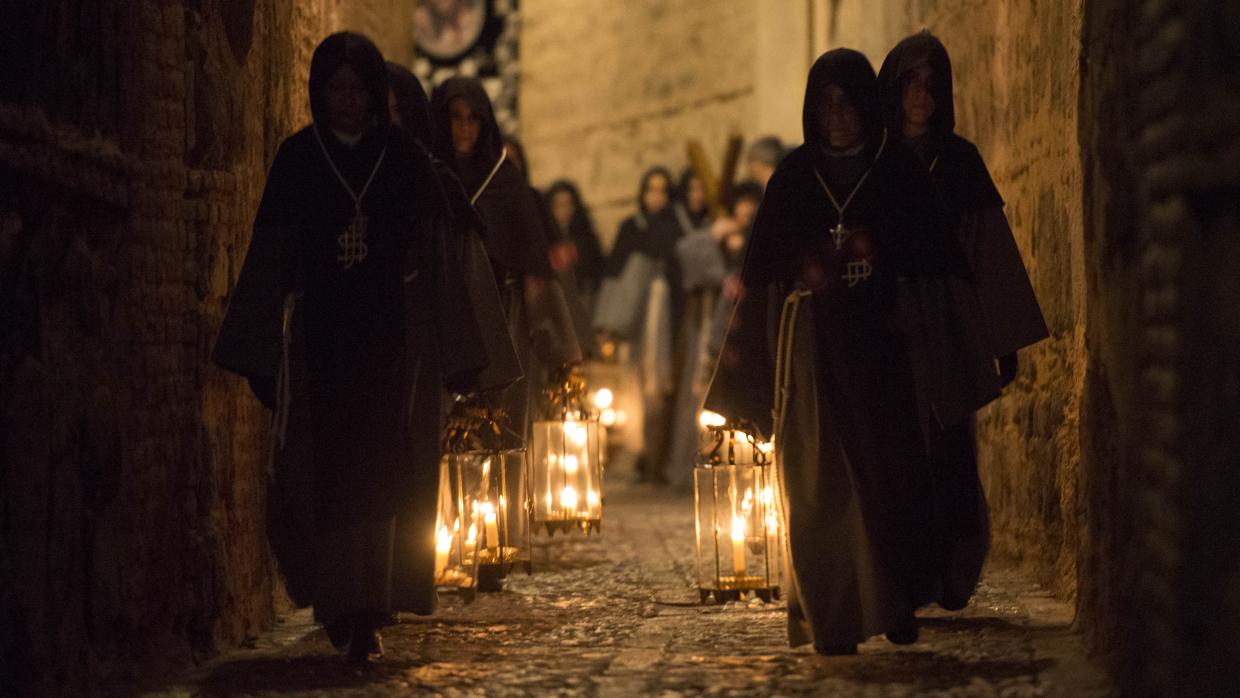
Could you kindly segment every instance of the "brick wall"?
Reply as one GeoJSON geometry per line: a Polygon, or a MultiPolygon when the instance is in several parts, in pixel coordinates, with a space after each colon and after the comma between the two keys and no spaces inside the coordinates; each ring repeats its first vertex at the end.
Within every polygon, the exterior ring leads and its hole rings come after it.
{"type": "Polygon", "coordinates": [[[176,666],[255,636],[271,623],[283,597],[267,548],[263,518],[268,418],[243,383],[209,364],[209,352],[249,240],[249,227],[275,146],[307,120],[305,83],[310,55],[321,37],[342,26],[385,29],[376,42],[385,47],[411,46],[390,2],[122,2],[6,3],[0,13],[0,37],[6,73],[0,87],[0,565],[0,691],[62,688],[76,693],[93,678],[124,683],[128,666],[176,666]]]}

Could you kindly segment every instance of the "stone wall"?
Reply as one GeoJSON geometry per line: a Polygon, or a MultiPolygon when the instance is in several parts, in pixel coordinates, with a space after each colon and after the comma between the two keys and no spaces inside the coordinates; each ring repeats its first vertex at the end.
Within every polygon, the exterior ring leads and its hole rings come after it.
{"type": "MultiPolygon", "coordinates": [[[[124,682],[126,666],[179,664],[256,635],[271,623],[283,596],[265,543],[264,504],[268,418],[243,383],[210,365],[208,354],[246,249],[250,223],[275,146],[307,119],[305,83],[310,54],[321,37],[343,25],[403,30],[380,21],[396,3],[185,0],[181,2],[104,2],[5,3],[0,11],[0,50],[6,67],[0,90],[0,661],[0,692],[64,689],[76,694],[92,677],[124,682]]],[[[400,46],[400,36],[380,35],[380,45],[400,46]]]]}
{"type": "Polygon", "coordinates": [[[652,165],[667,165],[676,173],[687,164],[687,139],[698,138],[718,164],[729,133],[752,135],[757,10],[754,0],[640,0],[618,3],[607,0],[526,0],[522,5],[521,131],[535,186],[545,186],[560,176],[576,180],[593,211],[601,237],[609,244],[622,218],[633,213],[640,174],[652,165]]]}

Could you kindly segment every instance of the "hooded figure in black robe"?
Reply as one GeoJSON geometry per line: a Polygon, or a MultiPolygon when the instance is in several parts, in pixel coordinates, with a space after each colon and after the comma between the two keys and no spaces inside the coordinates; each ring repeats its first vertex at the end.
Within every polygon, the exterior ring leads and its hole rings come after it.
{"type": "Polygon", "coordinates": [[[902,301],[910,334],[936,485],[936,496],[944,543],[940,605],[953,610],[964,607],[977,584],[989,545],[989,526],[986,499],[978,476],[974,411],[999,396],[999,390],[1016,377],[1016,351],[1048,337],[1048,331],[1003,210],[1004,204],[975,145],[954,133],[953,81],[949,57],[942,43],[927,31],[903,39],[886,58],[878,77],[885,125],[915,151],[925,163],[971,269],[972,282],[956,278],[918,279],[902,287],[902,301]],[[906,120],[905,95],[913,112],[913,121],[906,120]]]}
{"type": "MultiPolygon", "coordinates": [[[[503,297],[507,327],[527,377],[502,391],[480,397],[482,404],[506,416],[506,428],[498,444],[503,448],[522,448],[530,434],[531,382],[529,378],[536,363],[560,376],[581,360],[581,352],[567,300],[549,264],[549,233],[540,200],[506,150],[491,103],[481,83],[474,78],[453,77],[436,88],[431,99],[431,122],[435,135],[433,147],[438,156],[452,165],[485,227],[484,245],[503,297]],[[469,144],[457,138],[458,132],[474,136],[469,144]]],[[[505,465],[510,501],[525,501],[526,469],[510,458],[505,465]]],[[[509,507],[509,530],[518,536],[529,528],[526,513],[519,507],[509,507]]],[[[483,591],[497,591],[509,567],[502,564],[480,576],[487,583],[483,591]]]]}
{"type": "Polygon", "coordinates": [[[575,184],[568,180],[561,179],[553,183],[546,191],[545,196],[548,209],[554,214],[555,207],[562,196],[571,201],[572,213],[567,225],[563,225],[553,217],[553,221],[558,228],[559,238],[573,244],[572,264],[577,285],[578,296],[588,316],[592,314],[595,300],[604,272],[606,260],[591,216],[575,184]]]}
{"type": "Polygon", "coordinates": [[[252,240],[213,353],[217,365],[247,378],[264,404],[277,408],[274,474],[269,505],[272,541],[295,600],[311,603],[333,642],[359,660],[379,649],[377,627],[397,609],[429,614],[435,604],[433,536],[444,387],[463,392],[502,386],[518,379],[512,345],[485,341],[487,316],[498,314],[499,295],[489,268],[471,269],[461,254],[454,211],[425,150],[404,131],[389,128],[387,71],[379,51],[361,34],[337,33],[322,41],[311,61],[309,90],[313,123],[284,141],[275,156],[256,218],[252,240]],[[396,536],[397,518],[413,522],[410,536],[396,536]]]}
{"type": "MultiPolygon", "coordinates": [[[[439,157],[452,165],[486,228],[483,241],[503,295],[509,330],[524,366],[536,356],[545,365],[558,369],[579,362],[581,354],[563,291],[553,275],[548,254],[550,236],[540,204],[520,169],[508,158],[490,100],[478,79],[454,76],[435,89],[431,101],[431,119],[435,134],[434,150],[439,157]],[[477,136],[470,152],[457,152],[453,140],[452,109],[456,101],[467,107],[470,119],[476,120],[477,136]]],[[[525,380],[508,388],[495,404],[507,410],[510,428],[509,446],[523,446],[529,426],[529,389],[525,380]]]]}
{"type": "Polygon", "coordinates": [[[967,274],[963,258],[942,221],[927,173],[911,150],[885,132],[879,116],[875,74],[864,54],[838,48],[821,56],[810,71],[803,110],[805,144],[786,156],[769,182],[750,243],[742,276],[742,290],[706,402],[706,407],[774,438],[789,565],[784,581],[789,600],[789,638],[793,646],[812,642],[820,653],[852,653],[865,638],[884,632],[892,642],[911,642],[918,636],[914,610],[935,598],[932,480],[919,423],[912,370],[898,315],[897,290],[901,276],[967,274]],[[844,208],[842,217],[827,192],[844,208]]]}
{"type": "Polygon", "coordinates": [[[681,281],[681,267],[675,255],[676,244],[683,235],[672,205],[673,181],[669,171],[662,167],[653,167],[642,176],[637,197],[638,212],[623,221],[608,259],[593,326],[603,334],[627,344],[631,361],[642,393],[643,451],[637,462],[638,477],[643,481],[664,482],[670,447],[672,413],[677,382],[675,350],[685,296],[681,281]],[[666,193],[665,203],[656,207],[649,204],[653,183],[661,179],[666,193]]]}

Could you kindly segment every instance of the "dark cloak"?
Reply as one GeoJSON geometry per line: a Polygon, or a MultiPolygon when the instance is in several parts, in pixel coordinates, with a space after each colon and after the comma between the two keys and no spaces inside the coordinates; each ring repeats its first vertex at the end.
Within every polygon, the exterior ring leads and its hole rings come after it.
{"type": "Polygon", "coordinates": [[[607,261],[595,315],[595,326],[628,342],[631,348],[630,357],[642,393],[643,451],[636,466],[642,480],[664,480],[670,447],[675,392],[678,382],[675,350],[685,296],[681,281],[681,269],[674,250],[684,233],[675,214],[675,182],[667,168],[654,167],[643,173],[636,196],[637,212],[622,222],[607,261]],[[663,176],[668,184],[669,204],[656,211],[646,209],[644,193],[654,176],[663,176]]]}
{"type": "MultiPolygon", "coordinates": [[[[580,361],[581,353],[569,307],[563,291],[552,272],[549,259],[550,234],[540,200],[526,180],[523,172],[506,157],[502,137],[489,99],[479,80],[454,76],[435,89],[431,99],[431,121],[435,134],[434,151],[452,165],[470,197],[485,227],[484,243],[503,295],[508,326],[523,366],[528,366],[536,359],[545,366],[557,368],[580,361]],[[455,153],[451,137],[450,106],[454,99],[463,99],[479,119],[479,138],[472,152],[463,156],[455,153]],[[528,295],[531,280],[538,292],[528,295]]],[[[497,406],[503,405],[509,416],[512,433],[508,443],[514,447],[523,444],[529,422],[529,382],[521,381],[494,398],[497,406]]]]}
{"type": "Polygon", "coordinates": [[[213,353],[214,362],[260,386],[278,386],[278,431],[269,507],[273,544],[295,600],[307,602],[318,583],[312,543],[325,535],[400,516],[417,520],[426,534],[398,542],[393,580],[397,607],[427,613],[433,605],[433,526],[440,446],[442,387],[469,391],[513,381],[517,376],[482,377],[493,365],[513,367],[514,358],[487,354],[496,344],[479,341],[493,329],[484,324],[500,300],[488,267],[472,267],[427,152],[404,131],[388,128],[386,70],[377,49],[363,36],[341,32],[326,39],[314,54],[309,82],[314,123],[283,141],[275,157],[254,224],[253,237],[213,353]],[[361,141],[352,147],[342,144],[326,126],[322,91],[327,78],[345,63],[354,67],[371,93],[373,113],[361,141]],[[366,256],[345,267],[338,238],[354,214],[354,203],[328,165],[323,146],[355,192],[375,173],[361,205],[368,219],[366,256]]]}
{"type": "Polygon", "coordinates": [[[577,261],[574,268],[579,290],[584,297],[594,298],[605,270],[605,257],[591,216],[575,184],[568,180],[557,180],[547,190],[545,196],[548,207],[550,207],[553,197],[560,192],[568,192],[574,203],[574,213],[567,229],[560,231],[560,236],[574,244],[577,252],[577,261]]]}
{"type": "Polygon", "coordinates": [[[789,637],[793,646],[811,642],[821,646],[860,642],[873,635],[902,628],[916,608],[935,597],[932,479],[919,426],[912,371],[897,312],[897,286],[901,277],[966,273],[964,262],[939,212],[927,173],[910,149],[886,135],[877,115],[875,75],[866,57],[855,51],[838,48],[821,56],[810,71],[803,113],[805,143],[785,158],[770,181],[756,220],[742,276],[743,287],[706,402],[706,407],[775,437],[790,565],[785,581],[789,595],[789,637]],[[845,214],[851,235],[837,252],[828,232],[839,220],[814,172],[854,169],[830,157],[813,112],[830,84],[839,84],[856,106],[865,126],[865,146],[856,156],[874,165],[845,214]],[[806,293],[795,316],[786,408],[776,429],[773,417],[780,320],[785,299],[798,290],[806,293]],[[843,277],[849,263],[870,263],[872,275],[850,287],[843,277]]]}
{"type": "Polygon", "coordinates": [[[1004,203],[975,145],[955,133],[953,81],[950,59],[942,43],[926,30],[902,40],[885,59],[878,79],[884,120],[894,134],[903,128],[902,92],[913,71],[924,64],[930,68],[929,89],[935,106],[927,134],[910,142],[928,168],[937,192],[969,262],[972,282],[954,278],[913,280],[902,288],[902,299],[912,341],[923,410],[934,414],[926,422],[931,457],[937,483],[936,496],[945,545],[941,605],[947,608],[962,608],[976,587],[989,546],[988,508],[978,473],[973,412],[999,396],[1002,381],[996,367],[1001,358],[1015,364],[1015,352],[1049,335],[1002,207],[1004,203]]]}

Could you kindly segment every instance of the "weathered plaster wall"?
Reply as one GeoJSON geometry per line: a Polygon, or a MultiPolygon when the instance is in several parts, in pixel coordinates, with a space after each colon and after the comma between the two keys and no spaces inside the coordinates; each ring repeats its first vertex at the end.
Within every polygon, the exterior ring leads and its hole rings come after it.
{"type": "Polygon", "coordinates": [[[657,163],[671,167],[677,175],[687,163],[686,147],[689,138],[699,138],[717,164],[729,133],[750,134],[754,110],[755,10],[754,0],[640,0],[619,3],[606,0],[528,0],[523,3],[521,110],[521,136],[528,151],[534,183],[541,187],[564,175],[579,183],[593,210],[600,233],[608,245],[621,219],[632,213],[641,172],[657,163]]]}
{"type": "MultiPolygon", "coordinates": [[[[123,666],[183,662],[256,635],[271,622],[282,597],[265,538],[264,509],[267,416],[242,382],[214,368],[206,360],[248,242],[250,223],[275,146],[307,119],[305,84],[310,53],[323,36],[341,26],[402,28],[379,22],[396,2],[114,2],[4,3],[0,13],[0,49],[6,74],[0,84],[0,664],[0,692],[63,689],[76,694],[92,676],[124,680],[123,666]]],[[[378,36],[380,45],[401,45],[398,35],[378,36]]]]}

